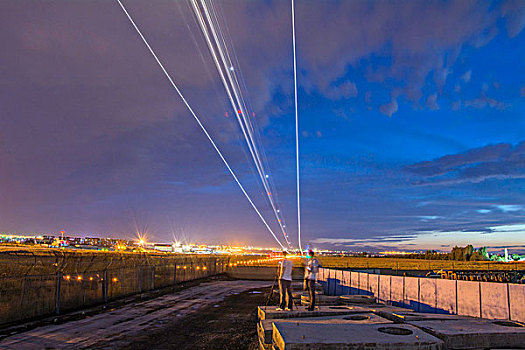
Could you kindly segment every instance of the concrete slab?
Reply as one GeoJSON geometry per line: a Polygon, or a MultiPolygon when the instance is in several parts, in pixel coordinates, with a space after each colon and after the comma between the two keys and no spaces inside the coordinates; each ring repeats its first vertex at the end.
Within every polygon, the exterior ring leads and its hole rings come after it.
{"type": "Polygon", "coordinates": [[[510,316],[511,320],[519,321],[521,322],[525,322],[525,285],[512,284],[508,284],[509,292],[510,316]]]}
{"type": "Polygon", "coordinates": [[[391,300],[391,277],[393,276],[387,275],[380,275],[379,280],[379,286],[378,299],[383,302],[386,302],[391,300]]]}
{"type": "Polygon", "coordinates": [[[405,277],[404,281],[405,285],[404,292],[404,304],[416,311],[419,311],[419,278],[415,277],[405,277]]]}
{"type": "Polygon", "coordinates": [[[342,303],[361,304],[371,304],[375,303],[375,298],[371,296],[365,295],[342,295],[341,297],[340,295],[340,300],[342,303]]]}
{"type": "Polygon", "coordinates": [[[374,295],[377,299],[379,295],[379,275],[375,274],[369,274],[368,279],[368,291],[369,291],[371,295],[374,295]]]}
{"type": "Polygon", "coordinates": [[[365,313],[363,314],[359,314],[339,316],[313,317],[289,319],[273,319],[263,320],[258,323],[258,333],[259,339],[263,338],[263,342],[267,345],[272,343],[273,322],[307,323],[330,324],[392,324],[393,322],[372,313],[365,313]]]}
{"type": "Polygon", "coordinates": [[[437,304],[437,312],[442,313],[457,314],[456,301],[456,280],[438,279],[436,282],[437,304]]]}
{"type": "Polygon", "coordinates": [[[459,315],[463,315],[477,317],[481,317],[480,308],[480,282],[457,280],[457,307],[459,315]]]}
{"type": "Polygon", "coordinates": [[[465,316],[461,316],[448,314],[426,313],[421,313],[415,312],[411,310],[405,311],[406,310],[387,311],[381,311],[376,312],[383,317],[398,323],[405,323],[409,321],[435,320],[471,320],[475,318],[465,316]]]}
{"type": "Polygon", "coordinates": [[[357,294],[363,294],[367,295],[371,294],[368,292],[368,282],[369,274],[360,272],[358,274],[359,289],[359,293],[357,294]]]}
{"type": "Polygon", "coordinates": [[[418,312],[436,312],[437,302],[436,279],[424,278],[420,278],[420,288],[419,307],[418,312]]]}
{"type": "Polygon", "coordinates": [[[480,283],[481,291],[481,317],[489,319],[509,319],[509,309],[507,285],[506,283],[483,282],[485,283],[480,283]]]}
{"type": "Polygon", "coordinates": [[[402,276],[391,276],[391,302],[395,305],[399,305],[403,304],[404,300],[404,277],[402,276]]]}
{"type": "Polygon", "coordinates": [[[500,348],[523,348],[525,345],[525,325],[517,322],[474,319],[468,320],[442,320],[412,321],[409,323],[443,340],[447,349],[477,349],[500,348]]]}
{"type": "Polygon", "coordinates": [[[258,306],[258,316],[259,320],[272,319],[298,318],[309,317],[332,316],[366,313],[370,312],[369,308],[358,306],[320,306],[313,311],[309,311],[304,307],[290,311],[283,311],[285,310],[278,311],[275,306],[258,306]]]}
{"type": "MultiPolygon", "coordinates": [[[[318,306],[331,305],[339,305],[340,303],[340,297],[338,296],[329,296],[321,294],[317,294],[319,295],[316,295],[316,305],[318,306]]],[[[301,305],[308,305],[310,300],[309,295],[301,295],[300,300],[301,298],[301,305]]]]}
{"type": "Polygon", "coordinates": [[[304,323],[275,322],[273,330],[273,348],[281,350],[320,349],[397,349],[401,350],[408,349],[442,349],[444,344],[441,340],[410,325],[364,324],[326,324],[304,323]]]}
{"type": "Polygon", "coordinates": [[[351,289],[350,294],[356,295],[357,293],[358,295],[359,287],[359,273],[357,272],[351,272],[351,278],[350,276],[351,282],[351,289]]]}

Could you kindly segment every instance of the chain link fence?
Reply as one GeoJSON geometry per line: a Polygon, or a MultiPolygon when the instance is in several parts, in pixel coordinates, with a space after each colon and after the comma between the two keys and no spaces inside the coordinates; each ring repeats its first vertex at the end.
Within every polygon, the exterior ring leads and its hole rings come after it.
{"type": "Polygon", "coordinates": [[[121,255],[113,256],[93,254],[67,256],[67,254],[56,254],[40,257],[35,254],[22,254],[18,251],[16,255],[10,254],[11,264],[16,264],[13,256],[22,258],[18,266],[4,266],[6,258],[0,255],[0,261],[3,271],[11,271],[9,276],[0,277],[0,326],[47,315],[57,314],[103,303],[123,297],[156,289],[174,286],[181,282],[203,278],[225,272],[229,266],[229,258],[208,256],[143,256],[131,256],[121,255]],[[52,269],[53,273],[34,274],[34,272],[52,269]],[[92,267],[105,267],[101,269],[92,269],[92,267]],[[60,257],[57,262],[56,257],[60,257]]]}

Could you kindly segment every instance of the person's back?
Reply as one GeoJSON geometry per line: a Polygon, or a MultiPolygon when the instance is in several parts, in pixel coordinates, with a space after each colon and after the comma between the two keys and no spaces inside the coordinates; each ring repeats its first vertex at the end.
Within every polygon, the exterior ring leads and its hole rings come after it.
{"type": "Polygon", "coordinates": [[[293,264],[291,260],[284,258],[280,263],[280,270],[279,279],[290,281],[292,281],[292,274],[293,264]]]}
{"type": "Polygon", "coordinates": [[[317,259],[313,257],[312,257],[308,260],[307,267],[307,276],[306,278],[310,280],[316,280],[318,271],[319,271],[319,263],[317,259]]]}
{"type": "Polygon", "coordinates": [[[280,262],[279,275],[280,304],[277,310],[291,310],[293,303],[291,288],[292,276],[293,262],[287,259],[287,252],[283,250],[283,255],[284,259],[280,262]]]}
{"type": "Polygon", "coordinates": [[[309,250],[308,255],[308,260],[305,265],[305,288],[308,290],[310,302],[307,309],[311,311],[315,310],[315,298],[316,300],[315,291],[315,285],[317,274],[319,270],[319,264],[318,260],[314,256],[314,252],[311,250],[309,250]]]}

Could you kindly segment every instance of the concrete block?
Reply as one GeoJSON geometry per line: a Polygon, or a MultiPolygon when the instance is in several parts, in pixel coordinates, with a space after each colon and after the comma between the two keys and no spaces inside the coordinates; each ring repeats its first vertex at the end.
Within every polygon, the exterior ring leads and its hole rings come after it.
{"type": "Polygon", "coordinates": [[[436,279],[424,278],[420,278],[420,288],[419,307],[418,312],[428,312],[435,313],[436,311],[437,302],[436,279]]]}
{"type": "Polygon", "coordinates": [[[408,325],[370,324],[328,324],[275,322],[273,327],[273,348],[281,350],[320,349],[400,349],[442,349],[443,341],[415,327],[408,325]]]}
{"type": "Polygon", "coordinates": [[[319,268],[318,279],[318,281],[326,281],[327,277],[326,275],[327,271],[327,269],[323,268],[319,268]]]}
{"type": "Polygon", "coordinates": [[[453,314],[457,314],[456,303],[456,280],[438,279],[436,281],[437,304],[436,308],[438,313],[453,314]]]}
{"type": "Polygon", "coordinates": [[[355,295],[361,294],[359,292],[360,285],[359,284],[360,281],[359,278],[360,276],[358,272],[351,272],[351,289],[350,294],[355,295]]]}
{"type": "Polygon", "coordinates": [[[351,294],[351,272],[349,271],[343,271],[342,280],[341,287],[342,285],[342,290],[340,295],[347,295],[351,294]]]}
{"type": "Polygon", "coordinates": [[[371,312],[372,312],[380,316],[390,320],[397,321],[399,320],[397,318],[392,316],[393,313],[414,312],[413,310],[401,307],[389,305],[388,306],[383,304],[377,304],[373,305],[367,306],[371,312]]]}
{"type": "Polygon", "coordinates": [[[484,282],[480,283],[481,289],[481,317],[489,319],[509,319],[509,313],[508,292],[506,283],[484,282]]]}
{"type": "Polygon", "coordinates": [[[357,294],[370,295],[369,291],[368,290],[368,278],[369,274],[359,272],[358,280],[359,282],[359,293],[357,294]]]}
{"type": "Polygon", "coordinates": [[[262,336],[264,344],[271,344],[272,342],[273,323],[276,322],[303,323],[335,324],[388,324],[393,322],[372,313],[364,313],[362,314],[347,315],[341,316],[313,317],[286,319],[273,319],[263,320],[258,323],[258,335],[260,340],[262,336]]]}
{"type": "Polygon", "coordinates": [[[388,311],[387,313],[386,311],[378,312],[381,316],[398,323],[405,323],[410,321],[431,320],[463,320],[461,319],[469,320],[474,318],[467,316],[461,316],[448,314],[430,313],[422,313],[414,312],[411,310],[406,311],[404,310],[388,311]]]}
{"type": "Polygon", "coordinates": [[[416,311],[419,311],[419,278],[413,277],[405,277],[404,281],[405,283],[404,301],[404,305],[416,311]]]}
{"type": "Polygon", "coordinates": [[[378,299],[383,302],[387,302],[390,301],[391,297],[391,277],[393,276],[387,275],[380,275],[379,278],[379,288],[378,299]]]}
{"type": "Polygon", "coordinates": [[[404,277],[402,276],[391,276],[391,303],[394,305],[402,305],[404,301],[404,277]]]}
{"type": "Polygon", "coordinates": [[[523,348],[525,345],[525,325],[521,323],[510,321],[501,321],[476,319],[466,320],[438,320],[414,321],[409,323],[443,340],[447,349],[481,349],[504,348],[523,348]]]}
{"type": "Polygon", "coordinates": [[[341,297],[340,295],[340,300],[342,303],[351,304],[371,304],[375,303],[375,298],[371,296],[365,295],[342,295],[341,297]]]}
{"type": "Polygon", "coordinates": [[[525,322],[525,285],[512,284],[508,284],[509,292],[510,316],[511,320],[519,321],[521,322],[525,322]]]}
{"type": "MultiPolygon", "coordinates": [[[[329,296],[321,294],[317,294],[319,295],[316,295],[316,304],[317,306],[326,305],[338,305],[340,302],[340,297],[338,296],[329,296]]],[[[304,294],[300,296],[301,304],[302,305],[308,305],[310,300],[309,295],[305,294],[304,294]]]]}
{"type": "Polygon", "coordinates": [[[318,317],[323,316],[332,316],[356,314],[370,312],[370,309],[359,306],[320,306],[313,311],[308,311],[303,307],[297,308],[291,311],[277,311],[275,306],[258,306],[258,316],[259,320],[271,319],[288,318],[318,317]]]}
{"type": "Polygon", "coordinates": [[[463,315],[477,317],[481,317],[480,310],[480,287],[479,282],[457,280],[457,307],[459,315],[463,315]]]}
{"type": "Polygon", "coordinates": [[[375,274],[369,274],[368,277],[368,290],[370,293],[372,295],[377,298],[378,298],[379,292],[379,275],[375,274]]]}

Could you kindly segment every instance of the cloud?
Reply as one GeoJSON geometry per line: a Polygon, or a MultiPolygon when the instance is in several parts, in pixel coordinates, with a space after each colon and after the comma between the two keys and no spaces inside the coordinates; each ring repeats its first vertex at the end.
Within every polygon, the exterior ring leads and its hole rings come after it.
{"type": "Polygon", "coordinates": [[[470,100],[468,100],[464,101],[465,106],[470,107],[477,109],[482,109],[488,106],[499,110],[503,110],[508,109],[509,105],[503,102],[497,100],[493,98],[486,96],[485,91],[483,91],[480,97],[470,100]]]}
{"type": "Polygon", "coordinates": [[[521,205],[496,205],[495,207],[502,211],[506,213],[513,212],[521,211],[525,210],[525,206],[521,205]]]}
{"type": "Polygon", "coordinates": [[[350,81],[345,82],[338,85],[332,85],[328,88],[327,88],[322,91],[326,97],[332,100],[349,99],[347,98],[356,97],[358,93],[357,89],[356,84],[350,81]]]}
{"type": "Polygon", "coordinates": [[[478,213],[483,214],[487,214],[491,212],[491,210],[485,209],[481,209],[477,210],[478,213]]]}
{"type": "Polygon", "coordinates": [[[380,112],[390,117],[395,113],[397,112],[398,108],[398,104],[396,99],[392,99],[392,101],[388,103],[384,104],[379,107],[380,112]]]}
{"type": "Polygon", "coordinates": [[[471,80],[471,76],[472,72],[473,71],[469,70],[468,71],[461,75],[460,79],[464,81],[463,82],[467,83],[471,80]]]}
{"type": "Polygon", "coordinates": [[[490,178],[525,178],[525,141],[522,142],[514,146],[512,144],[502,143],[469,150],[469,151],[457,154],[444,156],[431,161],[420,162],[405,167],[406,171],[421,178],[417,184],[469,182],[480,182],[490,178]]]}
{"type": "Polygon", "coordinates": [[[426,100],[426,104],[429,109],[433,110],[437,110],[439,109],[439,105],[437,103],[437,93],[435,93],[430,95],[429,95],[426,100]]]}

